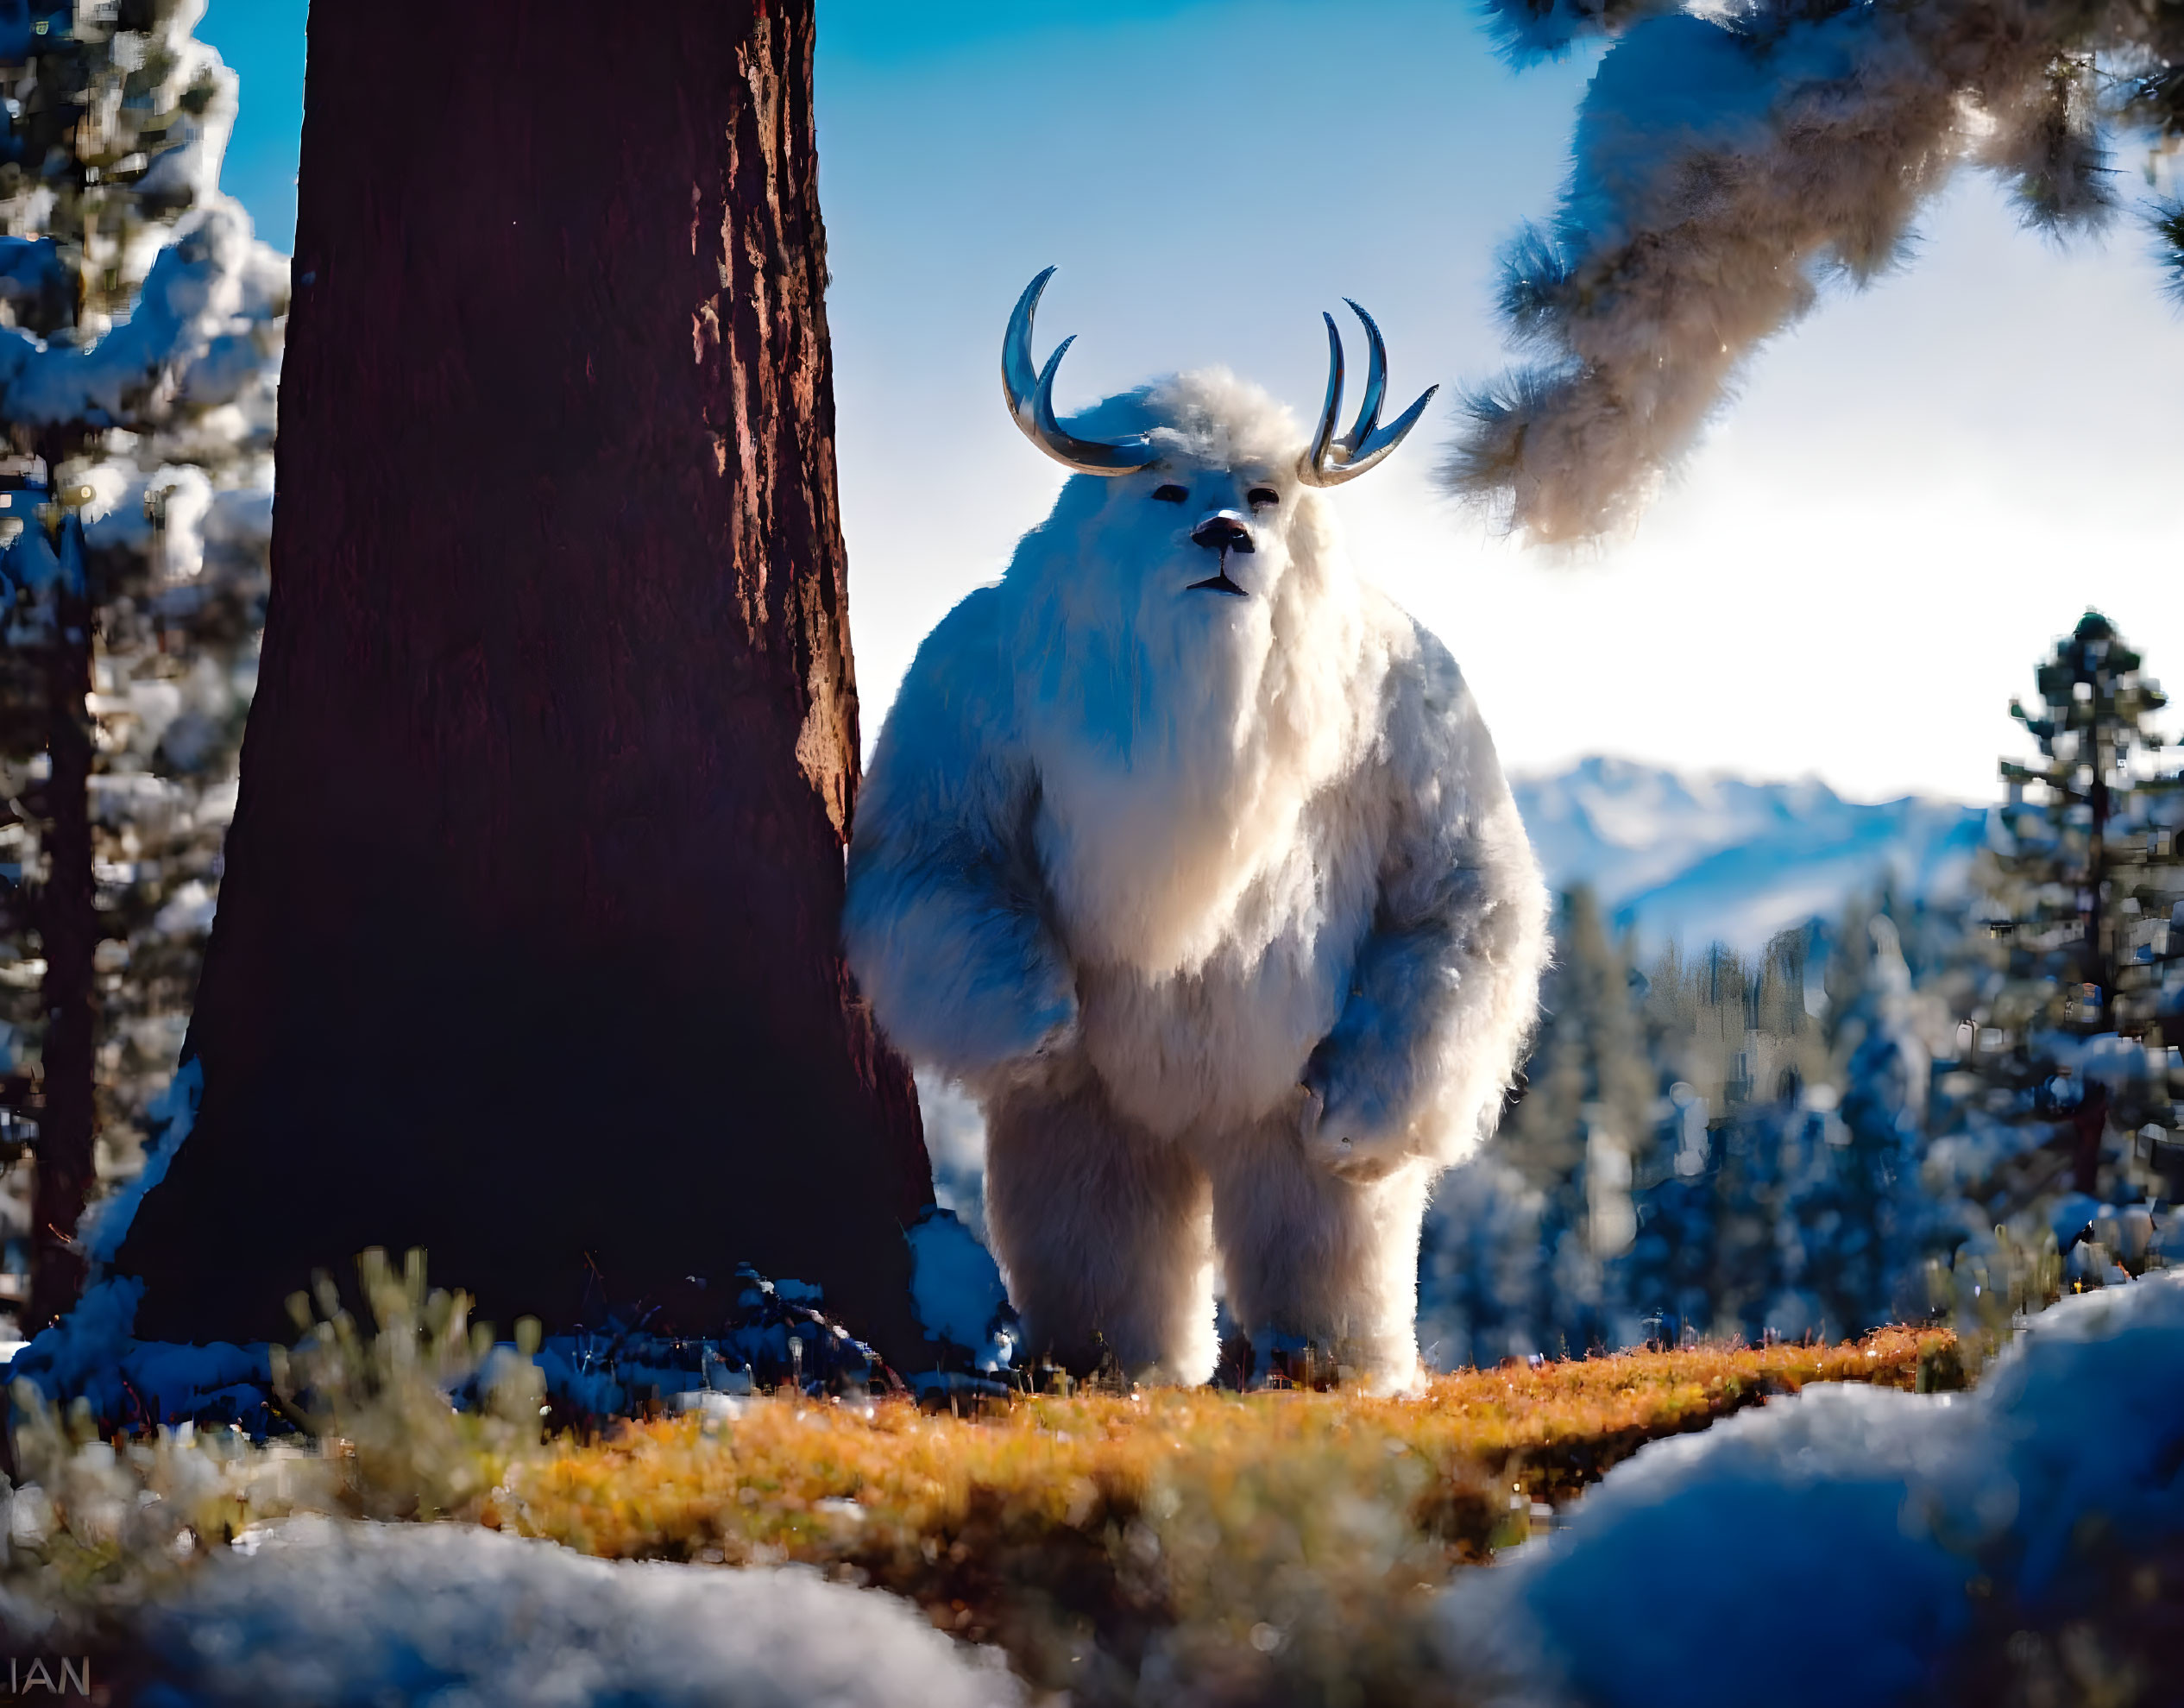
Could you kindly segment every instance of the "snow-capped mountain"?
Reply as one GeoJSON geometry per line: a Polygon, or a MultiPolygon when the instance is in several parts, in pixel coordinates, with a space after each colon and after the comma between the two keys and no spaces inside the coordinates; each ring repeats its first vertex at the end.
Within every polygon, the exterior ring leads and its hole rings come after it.
{"type": "Polygon", "coordinates": [[[1728,777],[1694,777],[1614,758],[1589,757],[1557,772],[1513,778],[1517,801],[1550,882],[1558,888],[1583,881],[1591,886],[1618,926],[1634,923],[1647,945],[1675,940],[1689,950],[1717,941],[1749,954],[1777,933],[1815,915],[1834,915],[1854,891],[1872,888],[1888,873],[1902,892],[1937,898],[1961,887],[1985,831],[1987,809],[1917,796],[1878,804],[1846,802],[1820,781],[1754,782],[1728,777]]]}

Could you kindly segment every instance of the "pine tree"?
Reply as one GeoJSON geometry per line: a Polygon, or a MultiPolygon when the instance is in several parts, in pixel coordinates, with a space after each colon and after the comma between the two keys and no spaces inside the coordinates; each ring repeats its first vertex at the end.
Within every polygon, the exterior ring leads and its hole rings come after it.
{"type": "Polygon", "coordinates": [[[1655,1140],[1656,1165],[1634,1196],[1639,1228],[1620,1276],[1623,1293],[1647,1341],[1671,1343],[1713,1326],[1719,1260],[1718,1177],[1722,1142],[1708,1100],[1687,1081],[1673,1077],[1661,1102],[1655,1140]]]}
{"type": "Polygon", "coordinates": [[[1535,1301],[1533,1333],[1540,1351],[1577,1353],[1624,1339],[1621,1301],[1609,1283],[1610,1266],[1629,1249],[1637,1228],[1630,1189],[1635,1175],[1651,1157],[1655,1092],[1627,958],[1609,939],[1593,894],[1580,886],[1561,897],[1555,931],[1555,960],[1542,994],[1542,1027],[1526,1068],[1526,1091],[1506,1125],[1501,1155],[1540,1201],[1539,1248],[1550,1282],[1535,1301]]]}
{"type": "Polygon", "coordinates": [[[1854,1333],[1905,1315],[1923,1303],[1910,1294],[1920,1269],[1918,1186],[1932,1064],[1899,928],[1887,896],[1869,909],[1854,903],[1842,925],[1829,968],[1828,1030],[1842,1084],[1839,1099],[1824,1100],[1807,1173],[1785,1208],[1803,1258],[1793,1283],[1812,1298],[1830,1334],[1854,1333]]]}
{"type": "Polygon", "coordinates": [[[1551,1312],[1551,1276],[1543,1267],[1540,1236],[1545,1200],[1492,1146],[1444,1176],[1438,1184],[1421,1245],[1419,1327],[1420,1353],[1432,1369],[1482,1367],[1542,1349],[1541,1319],[1551,1312]]]}
{"type": "Polygon", "coordinates": [[[265,596],[274,387],[287,289],[286,264],[252,236],[247,214],[217,188],[238,88],[214,51],[192,36],[203,0],[119,0],[0,15],[0,78],[8,133],[0,146],[0,421],[9,440],[0,471],[6,642],[0,682],[0,834],[13,875],[0,911],[0,988],[5,991],[8,1138],[35,1153],[30,1327],[50,1319],[74,1296],[81,1261],[70,1237],[98,1178],[133,1163],[149,1100],[175,1062],[218,882],[220,849],[265,596]]]}
{"type": "Polygon", "coordinates": [[[1826,939],[1809,927],[1780,933],[1750,962],[1720,943],[1711,945],[1687,961],[1672,944],[1662,950],[1645,978],[1644,1018],[1650,1049],[1670,1079],[1688,1084],[1715,1117],[1728,1117],[1749,1104],[1764,1104],[1824,1073],[1828,1058],[1822,1028],[1826,939]]]}
{"type": "Polygon", "coordinates": [[[1564,898],[1541,1030],[1526,1069],[1529,1086],[1494,1146],[1442,1184],[1421,1263],[1421,1343],[1439,1342],[1443,1361],[1705,1335],[1847,1334],[1923,1308],[1926,1248],[1957,1231],[1919,1201],[1932,1038],[1949,1030],[1940,997],[1915,988],[1907,944],[1937,978],[1954,977],[1951,922],[1884,892],[1854,901],[1838,925],[1816,920],[1778,936],[1751,961],[1717,943],[1688,960],[1671,944],[1639,977],[1582,892],[1564,898]]]}
{"type": "Polygon", "coordinates": [[[1998,1160],[1972,1190],[1994,1222],[2026,1215],[2067,1190],[2120,1203],[2159,1189],[2175,1150],[2172,1053],[2184,996],[2184,853],[2177,847],[2184,778],[2156,767],[2163,737],[2148,724],[2167,699],[2105,618],[2091,610],[2037,671],[2040,709],[2011,709],[2040,749],[2038,763],[2002,762],[2008,795],[1981,876],[1996,951],[1987,986],[1972,1014],[1965,1064],[1983,1082],[1967,1119],[1992,1138],[1998,1160]]]}
{"type": "MultiPolygon", "coordinates": [[[[1891,1319],[1921,1270],[1917,1186],[1933,1002],[1914,993],[1891,898],[1855,902],[1839,927],[1816,921],[1778,936],[1753,964],[1717,946],[1687,965],[1671,949],[1656,965],[1646,1005],[1653,1053],[1667,1087],[1652,1169],[1640,1181],[1640,1230],[1620,1283],[1652,1337],[1693,1330],[1755,1339],[1772,1332],[1844,1333],[1891,1319]]],[[[1939,940],[1942,928],[1921,917],[1916,935],[1939,940]]]]}

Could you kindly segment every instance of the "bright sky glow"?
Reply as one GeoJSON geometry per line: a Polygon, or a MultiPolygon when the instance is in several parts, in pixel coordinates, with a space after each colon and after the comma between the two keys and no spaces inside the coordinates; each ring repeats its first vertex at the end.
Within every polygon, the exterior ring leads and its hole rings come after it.
{"type": "MultiPolygon", "coordinates": [[[[1992,186],[1967,175],[1928,226],[1915,264],[1864,294],[1841,290],[1750,369],[1738,404],[1632,537],[1574,566],[1514,548],[1433,498],[1426,482],[1456,384],[1487,379],[1506,359],[1489,310],[1493,251],[1520,220],[1551,212],[1589,59],[1516,74],[1503,69],[1457,0],[1040,0],[903,7],[893,0],[821,0],[817,92],[855,646],[868,741],[921,636],[969,589],[998,575],[1016,536],[1041,518],[1061,478],[1010,426],[998,402],[998,343],[1008,308],[1033,272],[1058,262],[1040,325],[1042,345],[1078,331],[1060,387],[1064,407],[1174,368],[1225,362],[1308,412],[1325,381],[1320,312],[1354,294],[1388,332],[1395,392],[1449,388],[1404,452],[1341,495],[1359,559],[1448,640],[1479,692],[1507,764],[1532,770],[1592,751],[1769,778],[1815,773],[1855,798],[1921,791],[1988,798],[1998,752],[2021,749],[2005,709],[2052,640],[2093,602],[2184,689],[2183,321],[2163,298],[2148,243],[2129,219],[2105,243],[2059,249],[2021,231],[1992,186]]],[[[303,0],[215,0],[202,32],[245,76],[229,182],[276,242],[291,230],[303,0]]]]}

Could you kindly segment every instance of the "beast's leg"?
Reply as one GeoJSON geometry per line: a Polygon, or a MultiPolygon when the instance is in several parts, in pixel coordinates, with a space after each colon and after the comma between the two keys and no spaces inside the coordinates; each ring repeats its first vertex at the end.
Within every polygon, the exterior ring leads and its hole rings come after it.
{"type": "Polygon", "coordinates": [[[1111,1352],[1130,1377],[1198,1384],[1212,1375],[1218,1354],[1213,1318],[1211,1207],[1205,1175],[1181,1147],[1155,1139],[1108,1108],[1096,1085],[1081,1083],[1070,1092],[1013,1090],[986,1100],[988,1161],[985,1205],[994,1250],[1025,1327],[1028,1350],[1084,1371],[1111,1352]]]}
{"type": "Polygon", "coordinates": [[[1408,1388],[1419,1379],[1415,1327],[1418,1248],[1431,1177],[1423,1162],[1410,1163],[1376,1181],[1359,1182],[1336,1176],[1306,1157],[1291,1124],[1285,1121],[1224,1137],[1199,1150],[1212,1175],[1215,1227],[1231,1310],[1250,1333],[1259,1369],[1311,1349],[1315,1358],[1354,1369],[1375,1389],[1408,1388]]]}

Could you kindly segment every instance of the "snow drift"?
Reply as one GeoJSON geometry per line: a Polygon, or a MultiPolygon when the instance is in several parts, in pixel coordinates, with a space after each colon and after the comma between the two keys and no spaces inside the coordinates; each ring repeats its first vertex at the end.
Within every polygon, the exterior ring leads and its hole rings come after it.
{"type": "Polygon", "coordinates": [[[2067,1300],[2030,1321],[1974,1395],[1920,1396],[1854,1384],[1815,1386],[1691,1435],[1651,1445],[1608,1475],[1574,1510],[1567,1529],[1458,1583],[1444,1602],[1444,1661],[1493,1704],[1742,1705],[1761,1680],[1775,1708],[1929,1700],[1985,1608],[2036,1626],[2073,1616],[2105,1585],[2101,1561],[2142,1557],[2184,1535],[2184,1275],[2167,1273],[2067,1300]],[[1797,1642],[1793,1666],[1782,1664],[1789,1632],[1830,1634],[1828,1642],[1797,1642]]]}
{"type": "Polygon", "coordinates": [[[997,1654],[961,1650],[904,1601],[828,1582],[806,1567],[718,1569],[594,1560],[546,1543],[462,1526],[353,1523],[313,1517],[293,1519],[258,1534],[249,1554],[207,1562],[175,1600],[151,1610],[139,1629],[152,1684],[136,1699],[147,1707],[355,1708],[389,1702],[461,1704],[466,1708],[572,1708],[640,1702],[658,1708],[862,1708],[913,1702],[928,1708],[1002,1708],[1023,1699],[997,1654]]]}

